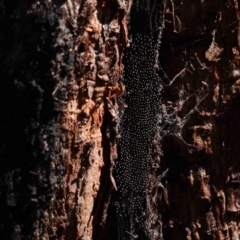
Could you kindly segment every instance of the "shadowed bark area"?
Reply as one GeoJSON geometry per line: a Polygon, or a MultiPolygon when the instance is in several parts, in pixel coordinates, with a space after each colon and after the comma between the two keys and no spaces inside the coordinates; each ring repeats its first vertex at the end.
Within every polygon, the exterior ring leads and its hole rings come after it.
{"type": "Polygon", "coordinates": [[[158,240],[239,239],[240,181],[239,154],[240,126],[238,109],[240,101],[240,78],[239,53],[240,47],[239,4],[237,0],[212,1],[208,0],[173,0],[169,1],[145,0],[124,1],[120,0],[46,0],[34,1],[16,0],[12,1],[0,0],[0,7],[0,107],[1,111],[0,140],[0,239],[41,239],[124,240],[144,239],[158,240]]]}

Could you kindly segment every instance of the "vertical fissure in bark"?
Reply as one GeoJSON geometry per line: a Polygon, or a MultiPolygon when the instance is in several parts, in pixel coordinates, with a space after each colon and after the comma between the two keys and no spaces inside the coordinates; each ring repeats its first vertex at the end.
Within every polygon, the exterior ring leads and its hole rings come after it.
{"type": "Polygon", "coordinates": [[[156,133],[157,121],[161,103],[161,80],[157,73],[159,67],[158,62],[158,53],[160,45],[160,41],[163,25],[163,21],[165,1],[149,1],[145,2],[137,1],[133,1],[131,9],[129,26],[131,39],[130,46],[125,49],[125,55],[123,61],[125,67],[123,72],[122,81],[126,88],[127,93],[124,100],[128,107],[123,110],[120,127],[121,133],[121,138],[117,140],[118,156],[114,169],[114,174],[118,189],[118,194],[114,194],[111,200],[109,217],[110,224],[115,225],[115,237],[118,236],[118,239],[157,239],[147,226],[149,214],[152,205],[147,203],[147,197],[148,193],[150,150],[154,136],[156,133]],[[111,215],[114,214],[115,221],[111,215]]]}

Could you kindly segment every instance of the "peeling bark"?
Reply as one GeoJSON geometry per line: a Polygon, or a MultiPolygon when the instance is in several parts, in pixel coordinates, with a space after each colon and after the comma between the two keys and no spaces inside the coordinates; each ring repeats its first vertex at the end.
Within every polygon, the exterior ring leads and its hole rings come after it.
{"type": "Polygon", "coordinates": [[[81,239],[86,240],[121,239],[205,239],[239,239],[240,177],[238,162],[239,120],[240,64],[239,2],[235,0],[218,1],[178,0],[163,1],[77,0],[28,1],[22,0],[7,1],[1,0],[0,4],[1,124],[0,156],[1,160],[0,175],[0,239],[81,239]]]}

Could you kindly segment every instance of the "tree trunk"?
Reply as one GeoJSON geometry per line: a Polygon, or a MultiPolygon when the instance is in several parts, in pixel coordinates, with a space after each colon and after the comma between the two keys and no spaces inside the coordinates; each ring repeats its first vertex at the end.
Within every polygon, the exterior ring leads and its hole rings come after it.
{"type": "Polygon", "coordinates": [[[240,72],[239,68],[240,34],[238,0],[215,1],[193,0],[128,0],[51,0],[29,1],[21,0],[7,1],[1,0],[0,4],[1,124],[0,156],[1,160],[0,175],[0,239],[67,240],[122,240],[147,239],[151,240],[204,239],[239,239],[240,215],[240,170],[238,162],[240,133],[238,106],[240,101],[240,72]]]}

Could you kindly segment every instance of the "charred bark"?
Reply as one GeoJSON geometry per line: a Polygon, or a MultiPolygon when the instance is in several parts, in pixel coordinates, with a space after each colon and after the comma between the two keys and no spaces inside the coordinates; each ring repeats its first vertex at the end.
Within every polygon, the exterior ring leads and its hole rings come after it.
{"type": "Polygon", "coordinates": [[[0,239],[92,239],[96,240],[137,239],[234,239],[239,239],[240,181],[240,170],[238,165],[240,127],[238,109],[240,97],[239,84],[240,79],[239,60],[240,37],[239,28],[239,2],[235,0],[217,1],[186,1],[174,0],[168,1],[75,0],[7,1],[1,0],[0,5],[0,48],[1,76],[0,89],[1,93],[0,186],[0,239]]]}

